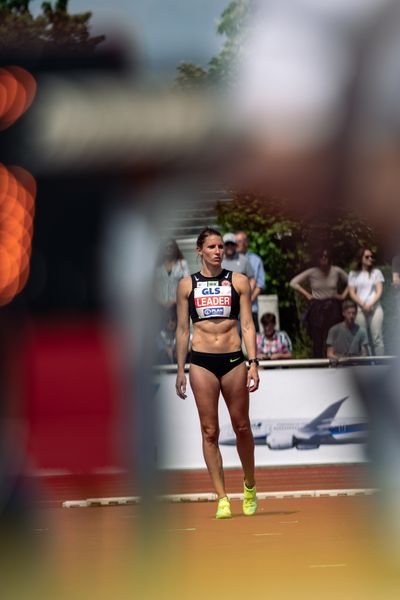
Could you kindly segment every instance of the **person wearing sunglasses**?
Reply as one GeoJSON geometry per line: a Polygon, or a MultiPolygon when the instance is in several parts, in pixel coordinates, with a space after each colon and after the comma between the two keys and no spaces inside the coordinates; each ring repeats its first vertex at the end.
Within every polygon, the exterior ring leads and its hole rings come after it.
{"type": "Polygon", "coordinates": [[[355,260],[355,268],[350,272],[348,283],[350,296],[359,308],[356,319],[357,324],[366,329],[370,339],[372,354],[376,356],[380,356],[384,355],[383,330],[383,310],[380,301],[383,290],[384,277],[380,269],[374,267],[374,253],[368,248],[362,248],[358,253],[355,260]]]}

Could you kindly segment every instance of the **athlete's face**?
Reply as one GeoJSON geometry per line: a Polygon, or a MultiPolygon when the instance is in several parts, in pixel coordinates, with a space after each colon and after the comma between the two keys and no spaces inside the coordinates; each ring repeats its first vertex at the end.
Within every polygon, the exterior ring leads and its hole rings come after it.
{"type": "Polygon", "coordinates": [[[216,235],[209,235],[205,240],[203,244],[202,248],[198,249],[198,253],[201,257],[204,263],[211,265],[220,265],[223,259],[224,251],[224,245],[221,237],[216,235]]]}

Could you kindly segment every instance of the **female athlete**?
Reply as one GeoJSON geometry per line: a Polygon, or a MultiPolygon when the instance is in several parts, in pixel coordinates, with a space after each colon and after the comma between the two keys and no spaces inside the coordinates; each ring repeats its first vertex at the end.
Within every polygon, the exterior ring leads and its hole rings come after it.
{"type": "Polygon", "coordinates": [[[184,368],[189,342],[189,315],[193,323],[193,334],[189,378],[200,418],[204,458],[218,498],[216,519],[230,518],[232,514],[229,500],[226,493],[221,455],[218,444],[219,433],[218,404],[220,392],[224,398],[236,437],[237,448],[244,474],[244,489],[243,512],[247,515],[253,515],[257,507],[256,491],[254,475],[254,443],[249,418],[249,393],[257,390],[259,384],[258,363],[256,356],[256,334],[252,316],[250,285],[246,276],[221,268],[224,246],[221,234],[215,229],[207,228],[200,233],[197,242],[197,252],[202,261],[201,271],[180,280],[177,292],[177,304],[178,320],[176,336],[176,345],[178,369],[176,381],[176,392],[181,399],[186,398],[186,379],[184,368]],[[240,311],[241,330],[248,356],[249,370],[245,365],[237,323],[240,311]]]}

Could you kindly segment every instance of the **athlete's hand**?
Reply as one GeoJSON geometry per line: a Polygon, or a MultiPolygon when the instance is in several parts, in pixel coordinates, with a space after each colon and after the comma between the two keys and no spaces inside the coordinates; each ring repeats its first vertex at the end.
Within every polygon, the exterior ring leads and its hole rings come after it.
{"type": "Polygon", "coordinates": [[[186,377],[184,373],[180,373],[178,372],[176,379],[176,392],[179,397],[183,399],[187,398],[186,391],[186,377]]]}
{"type": "Polygon", "coordinates": [[[253,392],[257,390],[259,386],[259,379],[258,368],[256,364],[252,363],[249,368],[248,370],[247,377],[247,387],[249,391],[249,392],[253,392]]]}

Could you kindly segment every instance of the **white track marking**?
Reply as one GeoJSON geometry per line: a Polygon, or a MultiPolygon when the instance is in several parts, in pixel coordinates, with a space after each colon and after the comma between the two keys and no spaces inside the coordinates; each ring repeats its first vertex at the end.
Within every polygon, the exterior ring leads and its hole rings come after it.
{"type": "Polygon", "coordinates": [[[321,564],[309,565],[309,568],[340,568],[348,566],[344,563],[338,563],[336,564],[321,564]]]}
{"type": "MultiPolygon", "coordinates": [[[[315,490],[288,491],[276,492],[257,492],[257,496],[258,500],[295,498],[313,498],[347,496],[363,496],[375,494],[379,490],[372,488],[358,489],[315,490]]],[[[130,497],[116,497],[94,498],[64,501],[61,505],[65,508],[77,508],[105,506],[127,505],[138,504],[140,501],[140,497],[136,496],[130,497]]],[[[216,494],[212,493],[194,493],[189,494],[180,494],[166,495],[159,498],[160,501],[167,502],[201,502],[216,501],[216,494]]],[[[228,494],[231,500],[243,500],[243,494],[241,493],[228,494]]]]}

